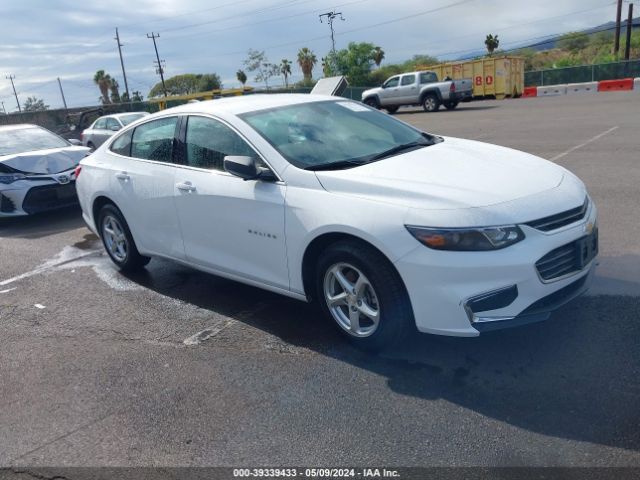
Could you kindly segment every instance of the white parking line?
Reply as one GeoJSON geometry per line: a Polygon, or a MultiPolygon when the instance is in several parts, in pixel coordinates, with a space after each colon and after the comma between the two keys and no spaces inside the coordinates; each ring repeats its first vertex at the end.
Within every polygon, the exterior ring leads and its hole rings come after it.
{"type": "Polygon", "coordinates": [[[183,344],[190,346],[197,345],[216,335],[226,328],[238,322],[234,319],[231,319],[219,327],[212,327],[208,328],[189,337],[183,341],[183,344]]]}
{"type": "Polygon", "coordinates": [[[48,261],[32,270],[8,279],[0,281],[0,286],[4,286],[29,277],[42,273],[46,271],[74,261],[90,256],[98,254],[99,250],[88,252],[83,252],[79,255],[76,250],[71,247],[66,247],[63,251],[54,258],[48,261]]]}
{"type": "Polygon", "coordinates": [[[620,126],[615,126],[591,138],[585,142],[571,148],[566,151],[559,154],[548,160],[555,161],[573,152],[574,151],[583,147],[616,130],[620,126]]]}

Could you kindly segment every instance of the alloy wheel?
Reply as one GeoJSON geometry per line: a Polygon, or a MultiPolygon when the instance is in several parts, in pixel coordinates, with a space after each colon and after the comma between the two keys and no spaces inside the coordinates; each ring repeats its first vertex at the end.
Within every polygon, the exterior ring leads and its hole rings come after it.
{"type": "Polygon", "coordinates": [[[124,262],[127,258],[129,250],[129,245],[123,228],[118,219],[111,215],[106,215],[103,220],[102,225],[102,234],[106,246],[109,252],[114,259],[119,262],[124,262]]]}

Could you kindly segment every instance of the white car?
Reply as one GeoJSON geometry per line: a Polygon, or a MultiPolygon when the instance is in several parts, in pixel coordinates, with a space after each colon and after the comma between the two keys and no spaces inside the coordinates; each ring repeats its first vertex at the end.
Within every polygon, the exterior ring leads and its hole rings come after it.
{"type": "Polygon", "coordinates": [[[94,123],[82,132],[81,137],[82,144],[93,150],[101,145],[109,138],[124,127],[148,115],[148,112],[130,112],[103,116],[96,119],[94,123]]]}
{"type": "Polygon", "coordinates": [[[164,257],[198,269],[306,301],[314,299],[347,337],[366,350],[389,346],[410,331],[459,336],[477,336],[480,332],[545,319],[553,309],[582,293],[588,286],[597,253],[596,209],[581,181],[566,169],[532,155],[484,143],[430,135],[360,103],[329,96],[273,94],[230,98],[180,106],[154,114],[121,132],[82,162],[77,188],[85,222],[100,235],[113,263],[126,270],[143,267],[153,256],[164,257]]]}
{"type": "Polygon", "coordinates": [[[78,146],[37,125],[21,124],[17,125],[0,126],[0,217],[27,215],[78,204],[75,186],[75,170],[81,159],[87,155],[89,148],[78,146]]]}

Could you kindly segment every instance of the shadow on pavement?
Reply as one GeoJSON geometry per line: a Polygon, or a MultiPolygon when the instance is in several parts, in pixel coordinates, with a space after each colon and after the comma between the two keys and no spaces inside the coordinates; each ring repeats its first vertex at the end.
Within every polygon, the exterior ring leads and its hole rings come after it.
{"type": "Polygon", "coordinates": [[[426,399],[443,399],[497,420],[540,434],[640,451],[640,411],[637,407],[640,395],[638,341],[640,337],[640,302],[634,297],[610,296],[584,297],[560,310],[549,321],[515,329],[498,331],[476,338],[439,337],[416,333],[407,343],[394,351],[375,356],[361,352],[351,347],[329,322],[325,321],[313,306],[284,297],[156,259],[151,262],[146,271],[128,278],[157,292],[231,317],[279,338],[286,343],[311,350],[386,377],[390,388],[399,394],[426,399]]]}
{"type": "Polygon", "coordinates": [[[82,216],[80,207],[76,206],[63,209],[26,216],[0,218],[0,237],[32,239],[36,239],[52,235],[79,228],[85,225],[82,216]]]}

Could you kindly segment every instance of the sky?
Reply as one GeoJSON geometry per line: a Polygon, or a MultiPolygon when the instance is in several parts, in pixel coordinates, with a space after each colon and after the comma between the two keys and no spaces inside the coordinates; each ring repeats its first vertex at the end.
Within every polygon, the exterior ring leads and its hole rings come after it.
{"type": "MultiPolygon", "coordinates": [[[[8,113],[18,109],[8,75],[15,75],[15,86],[22,104],[30,95],[40,97],[52,108],[62,108],[62,99],[57,81],[60,77],[68,107],[98,105],[99,90],[92,80],[96,71],[102,69],[117,79],[124,93],[124,84],[115,35],[118,26],[130,92],[137,89],[146,97],[151,87],[159,80],[154,67],[155,54],[152,41],[146,34],[160,33],[157,43],[160,56],[165,62],[165,78],[184,73],[218,73],[226,89],[239,86],[235,73],[242,67],[249,49],[264,50],[272,64],[287,58],[294,62],[292,81],[301,80],[302,74],[294,60],[300,47],[309,47],[319,59],[331,49],[330,29],[326,22],[321,23],[318,15],[330,11],[342,12],[343,19],[334,20],[336,49],[345,48],[350,41],[366,41],[382,47],[386,54],[383,63],[401,62],[417,54],[428,54],[443,59],[455,59],[483,49],[486,33],[499,34],[501,48],[507,49],[536,41],[547,35],[585,29],[615,19],[615,0],[183,0],[0,0],[0,99],[8,113]]],[[[315,76],[322,74],[319,64],[314,71],[315,76]]],[[[252,74],[248,73],[250,85],[255,83],[252,74]]],[[[272,84],[283,83],[279,77],[272,84]]]]}

